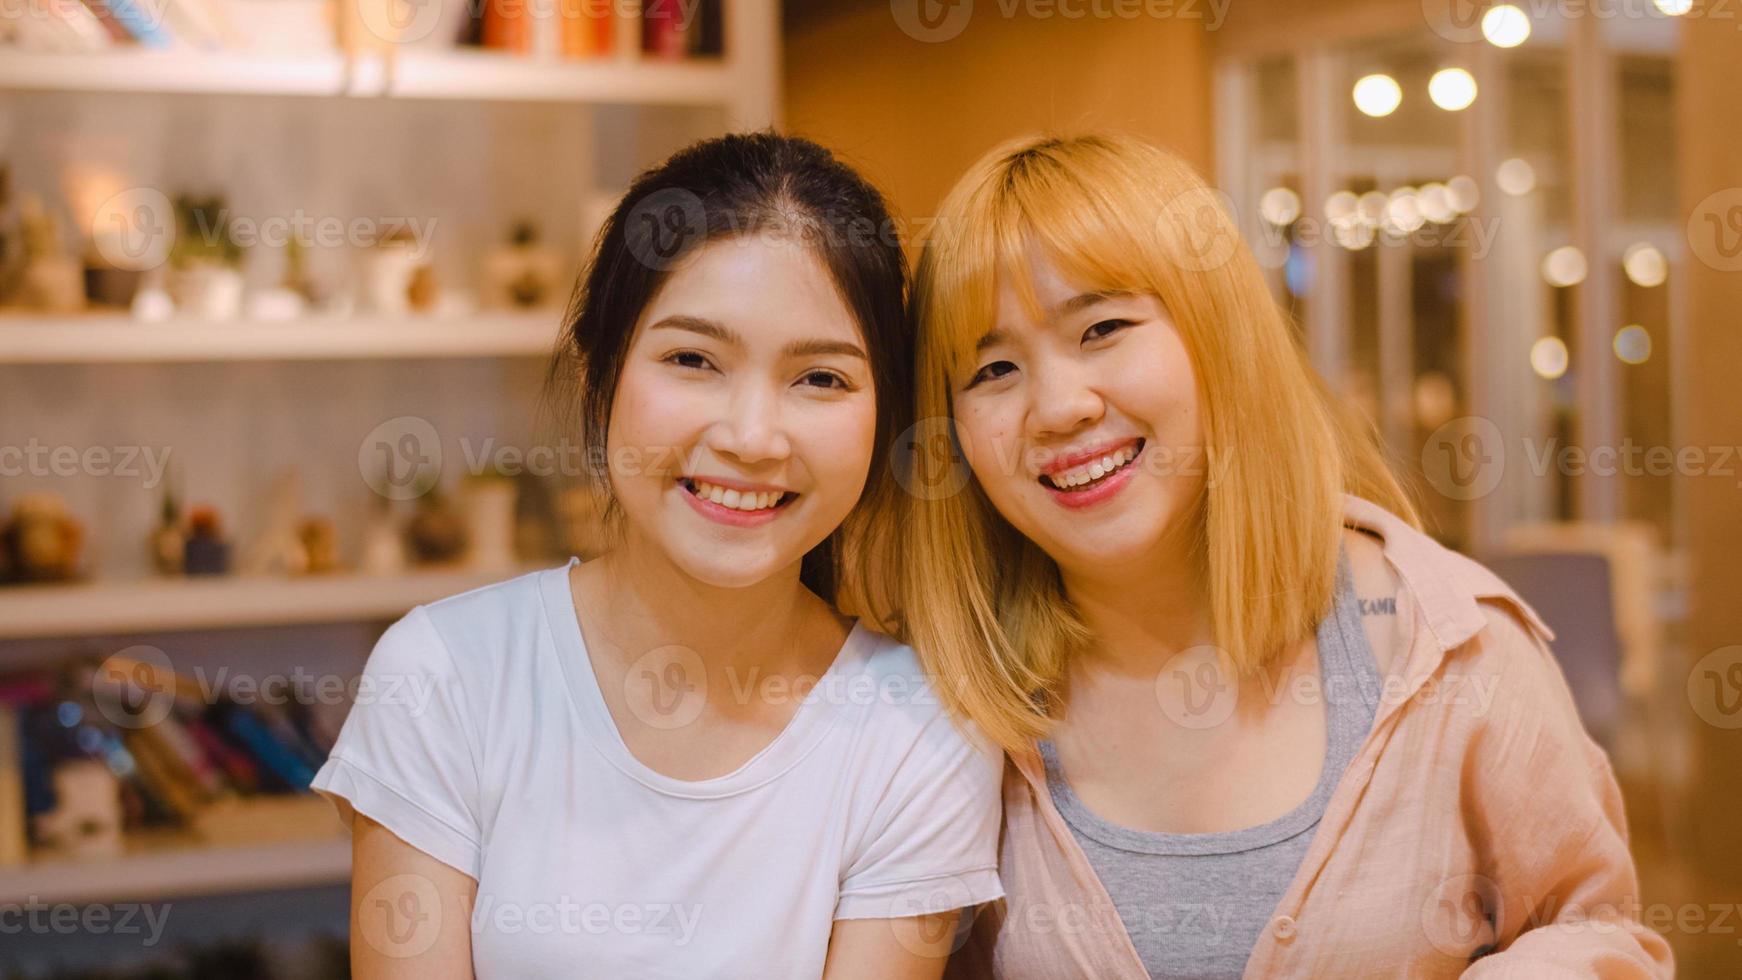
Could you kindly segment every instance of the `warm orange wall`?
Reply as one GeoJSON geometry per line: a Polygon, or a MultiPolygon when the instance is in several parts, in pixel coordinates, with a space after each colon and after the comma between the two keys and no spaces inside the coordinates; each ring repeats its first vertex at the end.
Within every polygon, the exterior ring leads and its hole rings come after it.
{"type": "Polygon", "coordinates": [[[1115,128],[1138,134],[1185,156],[1207,174],[1212,162],[1210,61],[1203,21],[1154,19],[1067,20],[1002,17],[998,0],[977,0],[968,24],[954,40],[925,44],[901,32],[886,0],[840,0],[788,23],[784,39],[784,129],[828,145],[875,180],[907,219],[924,219],[971,160],[1001,139],[1031,132],[1115,128]]]}
{"type": "MultiPolygon", "coordinates": [[[[1685,276],[1685,325],[1681,379],[1686,410],[1681,445],[1700,447],[1742,446],[1742,386],[1736,382],[1742,363],[1742,333],[1736,315],[1742,308],[1742,274],[1733,257],[1735,220],[1742,207],[1742,115],[1734,95],[1742,89],[1742,38],[1731,19],[1716,16],[1687,18],[1677,79],[1680,195],[1690,251],[1682,266],[1685,276]],[[1727,229],[1723,240],[1713,239],[1712,215],[1727,229]]],[[[1686,642],[1689,674],[1669,673],[1673,686],[1707,697],[1708,670],[1732,684],[1722,651],[1742,643],[1742,603],[1738,603],[1742,542],[1742,494],[1733,475],[1687,475],[1680,481],[1688,536],[1689,608],[1686,642]]],[[[1742,840],[1737,833],[1742,805],[1742,733],[1731,715],[1709,715],[1711,723],[1695,720],[1699,775],[1685,810],[1698,872],[1710,892],[1702,898],[1732,901],[1742,892],[1742,840]]],[[[1683,977],[1736,976],[1736,937],[1712,930],[1677,937],[1683,977]]]]}

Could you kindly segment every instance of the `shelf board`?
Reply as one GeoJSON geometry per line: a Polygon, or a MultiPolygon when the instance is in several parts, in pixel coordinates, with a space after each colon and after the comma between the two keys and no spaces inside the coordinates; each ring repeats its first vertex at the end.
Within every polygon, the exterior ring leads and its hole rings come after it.
{"type": "Polygon", "coordinates": [[[444,52],[405,51],[395,57],[386,87],[390,96],[410,98],[515,101],[548,101],[604,104],[722,106],[730,103],[732,90],[730,70],[719,58],[678,61],[608,59],[552,61],[464,50],[444,52]]]}
{"type": "Polygon", "coordinates": [[[253,52],[200,52],[127,49],[85,53],[50,53],[6,49],[0,60],[0,89],[124,92],[336,96],[344,93],[348,84],[347,61],[339,52],[284,54],[253,52]]]}
{"type": "Polygon", "coordinates": [[[584,60],[543,59],[481,50],[404,49],[387,58],[372,54],[349,56],[339,52],[280,53],[126,50],[80,53],[43,53],[5,48],[0,59],[0,89],[108,92],[377,97],[486,101],[546,101],[599,104],[730,106],[734,102],[733,68],[724,58],[701,58],[683,61],[619,57],[584,60]]]}
{"type": "Polygon", "coordinates": [[[0,904],[112,902],[126,900],[160,900],[172,898],[342,884],[350,879],[351,843],[347,836],[312,841],[221,846],[193,844],[128,853],[118,858],[90,860],[60,859],[36,861],[12,868],[0,868],[0,904]]]}
{"type": "Polygon", "coordinates": [[[295,578],[263,577],[164,578],[125,582],[95,582],[60,585],[20,585],[0,587],[0,640],[54,637],[95,636],[130,633],[394,619],[416,606],[546,566],[536,565],[500,570],[446,569],[420,570],[389,576],[343,573],[295,578]]]}
{"type": "Polygon", "coordinates": [[[489,313],[452,317],[320,317],[288,321],[210,321],[183,319],[152,323],[117,314],[47,317],[0,314],[0,364],[169,362],[431,358],[547,355],[553,350],[562,314],[548,310],[535,313],[489,313]]]}

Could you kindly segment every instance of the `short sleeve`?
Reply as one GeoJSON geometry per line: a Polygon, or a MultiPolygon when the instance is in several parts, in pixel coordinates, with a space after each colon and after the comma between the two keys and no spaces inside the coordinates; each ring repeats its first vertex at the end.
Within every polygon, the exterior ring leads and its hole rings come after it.
{"type": "Polygon", "coordinates": [[[1003,896],[996,869],[1001,810],[1002,753],[976,733],[965,734],[940,709],[927,719],[894,771],[872,813],[870,828],[843,878],[834,919],[909,917],[979,905],[1003,896]]]}
{"type": "Polygon", "coordinates": [[[355,812],[371,818],[412,846],[476,879],[480,869],[477,730],[452,656],[425,610],[419,606],[384,632],[368,659],[352,706],[329,757],[314,778],[312,788],[332,800],[348,824],[355,812]]]}

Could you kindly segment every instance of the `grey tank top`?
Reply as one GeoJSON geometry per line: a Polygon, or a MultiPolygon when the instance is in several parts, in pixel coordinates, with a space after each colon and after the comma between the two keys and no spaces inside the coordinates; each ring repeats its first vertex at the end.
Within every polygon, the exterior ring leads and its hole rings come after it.
{"type": "Polygon", "coordinates": [[[1320,676],[1327,719],[1326,757],[1313,794],[1291,811],[1265,824],[1226,832],[1182,834],[1141,831],[1110,823],[1087,809],[1069,786],[1050,740],[1040,743],[1050,794],[1108,893],[1150,977],[1198,980],[1241,977],[1250,953],[1298,869],[1333,790],[1372,726],[1383,682],[1362,626],[1345,553],[1341,559],[1333,611],[1316,628],[1320,676]]]}

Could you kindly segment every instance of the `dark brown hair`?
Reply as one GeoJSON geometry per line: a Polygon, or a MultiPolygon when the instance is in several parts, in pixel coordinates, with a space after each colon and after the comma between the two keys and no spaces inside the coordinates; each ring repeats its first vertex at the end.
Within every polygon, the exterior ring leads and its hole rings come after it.
{"type": "MultiPolygon", "coordinates": [[[[857,507],[842,526],[804,557],[800,579],[814,592],[848,612],[882,623],[890,612],[894,569],[872,567],[893,555],[890,526],[898,492],[888,463],[891,444],[908,427],[912,412],[912,331],[904,313],[909,278],[897,231],[881,194],[856,172],[813,141],[768,132],[727,135],[695,143],[637,177],[600,230],[589,263],[575,283],[557,350],[545,378],[548,403],[560,421],[578,418],[588,461],[603,460],[610,414],[625,357],[643,313],[673,270],[701,245],[736,236],[770,234],[810,249],[825,268],[857,323],[869,357],[876,404],[877,430],[868,480],[857,507]]],[[[618,517],[605,466],[588,466],[587,474],[609,520],[618,517]]]]}

